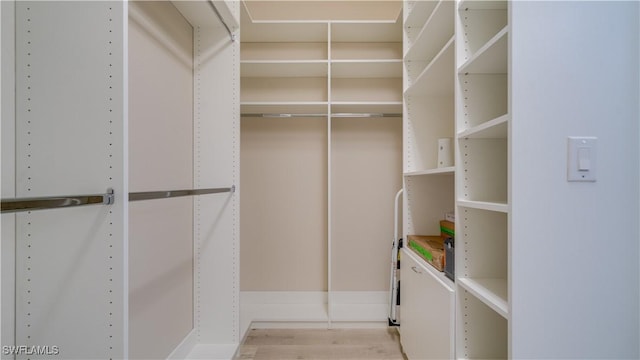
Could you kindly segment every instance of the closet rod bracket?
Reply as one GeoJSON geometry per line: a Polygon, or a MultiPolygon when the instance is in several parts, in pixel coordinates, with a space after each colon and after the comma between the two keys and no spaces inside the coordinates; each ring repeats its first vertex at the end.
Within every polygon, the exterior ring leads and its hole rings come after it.
{"type": "Polygon", "coordinates": [[[103,204],[108,205],[113,205],[115,201],[114,190],[113,188],[108,188],[103,198],[103,204]]]}

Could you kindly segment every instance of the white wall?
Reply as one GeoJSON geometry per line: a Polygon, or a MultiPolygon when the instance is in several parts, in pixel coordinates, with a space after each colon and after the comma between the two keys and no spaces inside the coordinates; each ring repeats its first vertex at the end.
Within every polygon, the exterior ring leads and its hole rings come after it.
{"type": "Polygon", "coordinates": [[[639,319],[639,222],[639,138],[638,117],[639,79],[638,2],[536,2],[514,1],[511,6],[512,92],[512,178],[511,317],[511,357],[516,358],[638,358],[639,319]],[[598,136],[597,183],[570,183],[566,181],[567,136],[598,136]]]}

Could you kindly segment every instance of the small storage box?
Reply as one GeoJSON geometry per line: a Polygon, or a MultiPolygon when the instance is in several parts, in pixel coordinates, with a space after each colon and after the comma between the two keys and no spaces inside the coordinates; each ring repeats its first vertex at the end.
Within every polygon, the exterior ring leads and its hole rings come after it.
{"type": "Polygon", "coordinates": [[[415,252],[430,264],[440,271],[444,271],[444,262],[445,258],[444,249],[444,239],[440,236],[431,236],[409,235],[408,238],[408,246],[415,252]]]}
{"type": "Polygon", "coordinates": [[[440,223],[441,236],[444,238],[451,237],[455,237],[455,223],[445,220],[441,220],[440,223]]]}

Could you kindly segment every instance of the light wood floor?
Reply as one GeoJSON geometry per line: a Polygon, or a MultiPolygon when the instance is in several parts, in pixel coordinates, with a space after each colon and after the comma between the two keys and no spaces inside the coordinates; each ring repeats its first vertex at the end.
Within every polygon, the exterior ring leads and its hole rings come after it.
{"type": "Polygon", "coordinates": [[[401,349],[397,328],[384,328],[382,329],[255,329],[249,331],[244,342],[240,347],[238,360],[288,360],[292,359],[319,360],[325,359],[338,360],[370,359],[383,360],[407,360],[401,349]]]}

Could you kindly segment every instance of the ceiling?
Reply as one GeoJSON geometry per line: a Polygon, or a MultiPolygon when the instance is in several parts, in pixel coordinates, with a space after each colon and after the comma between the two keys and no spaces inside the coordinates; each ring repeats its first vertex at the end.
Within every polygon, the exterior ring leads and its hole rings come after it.
{"type": "Polygon", "coordinates": [[[247,0],[242,2],[249,18],[253,21],[324,21],[328,20],[341,21],[396,21],[401,14],[402,6],[402,0],[386,0],[382,1],[360,0],[331,0],[327,1],[311,0],[247,0]]]}

